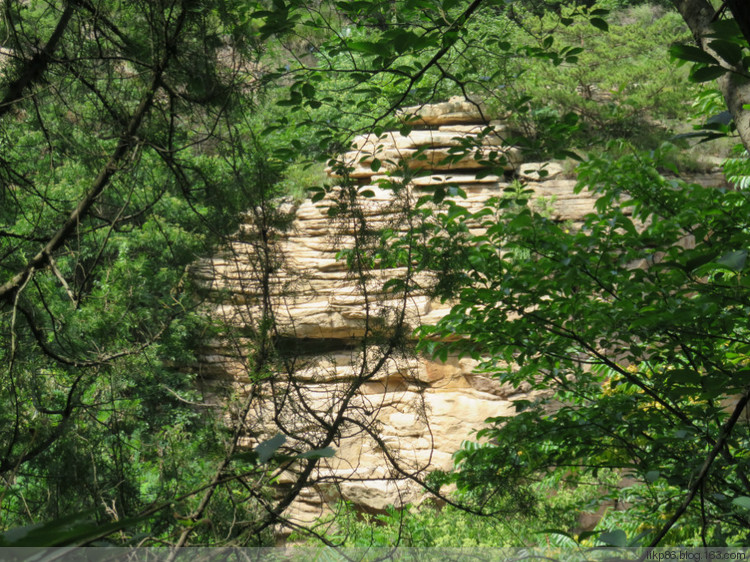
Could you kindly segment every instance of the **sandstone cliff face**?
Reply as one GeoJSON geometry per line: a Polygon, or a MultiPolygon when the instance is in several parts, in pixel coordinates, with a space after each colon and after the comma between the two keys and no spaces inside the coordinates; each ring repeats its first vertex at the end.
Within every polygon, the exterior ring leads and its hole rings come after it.
{"type": "MultiPolygon", "coordinates": [[[[293,219],[290,228],[275,235],[272,266],[257,267],[257,236],[252,235],[254,216],[229,249],[201,267],[201,275],[211,281],[220,301],[213,312],[235,327],[234,336],[208,343],[202,365],[204,378],[248,388],[258,380],[248,375],[251,337],[259,321],[263,280],[271,284],[265,303],[274,309],[275,334],[282,347],[294,351],[295,359],[273,385],[264,381],[265,395],[253,405],[247,429],[249,436],[267,433],[280,424],[288,435],[318,435],[345,402],[349,419],[333,440],[336,457],[324,459],[286,515],[298,522],[315,522],[338,497],[371,511],[418,500],[424,493],[407,475],[422,477],[429,470],[450,468],[454,451],[489,417],[513,414],[512,400],[524,397],[525,388],[511,389],[482,374],[475,374],[472,360],[451,358],[444,363],[388,346],[379,337],[400,313],[411,328],[440,319],[450,307],[415,291],[402,300],[382,291],[384,281],[408,274],[401,270],[373,270],[365,276],[353,274],[338,251],[352,245],[354,226],[330,218],[326,201],[285,208],[293,219]]],[[[518,152],[501,148],[504,124],[493,121],[494,131],[481,139],[484,149],[505,151],[507,175],[476,178],[476,173],[487,165],[473,155],[457,156],[450,150],[482,134],[485,127],[480,111],[471,103],[455,99],[445,103],[406,111],[418,116],[408,137],[395,133],[359,137],[343,159],[351,168],[349,175],[356,190],[373,192],[362,202],[361,213],[373,230],[381,227],[404,228],[397,220],[397,195],[377,184],[405,160],[409,168],[425,168],[428,173],[412,180],[408,188],[416,194],[446,182],[458,183],[468,196],[463,205],[476,209],[489,197],[499,194],[517,177],[538,196],[554,219],[576,222],[593,209],[593,196],[574,193],[575,180],[565,177],[559,163],[521,163],[518,152]],[[382,163],[375,173],[371,164],[376,157],[382,163]]],[[[292,486],[297,475],[287,471],[279,480],[292,486]]]]}

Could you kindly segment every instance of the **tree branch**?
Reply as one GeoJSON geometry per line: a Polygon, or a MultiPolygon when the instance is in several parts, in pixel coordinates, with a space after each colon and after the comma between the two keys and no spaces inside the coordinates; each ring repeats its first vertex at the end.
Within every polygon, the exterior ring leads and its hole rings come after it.
{"type": "Polygon", "coordinates": [[[22,70],[19,77],[8,86],[6,93],[0,102],[0,117],[9,112],[13,105],[22,99],[24,90],[40,79],[50,63],[52,56],[66,29],[75,10],[73,2],[69,2],[49,39],[42,49],[30,59],[22,70]]]}
{"type": "MultiPolygon", "coordinates": [[[[744,108],[750,101],[750,83],[741,74],[742,68],[731,68],[727,66],[728,70],[724,75],[717,79],[717,85],[725,100],[729,111],[733,117],[738,133],[745,148],[750,149],[750,111],[744,108]]],[[[709,43],[715,38],[710,36],[712,23],[716,16],[716,12],[707,0],[673,0],[674,5],[691,31],[699,47],[719,60],[723,60],[720,55],[710,48],[709,43]]],[[[736,12],[741,16],[737,21],[742,30],[742,20],[743,14],[747,15],[748,9],[743,12],[736,12]]],[[[736,2],[736,4],[743,4],[746,2],[736,2]]],[[[728,6],[732,9],[733,3],[728,6]]],[[[733,16],[736,11],[732,10],[733,16]]]]}
{"type": "Polygon", "coordinates": [[[31,271],[46,266],[52,253],[64,244],[80,223],[88,214],[95,201],[108,185],[117,171],[120,164],[131,151],[137,132],[153,103],[162,82],[162,76],[165,71],[169,61],[175,54],[175,42],[184,24],[186,16],[184,10],[176,24],[175,30],[168,42],[163,60],[156,66],[149,86],[132,116],[115,149],[93,183],[90,189],[69,216],[65,222],[49,240],[45,246],[27,263],[23,269],[0,287],[0,301],[9,301],[29,276],[31,271]]]}
{"type": "Polygon", "coordinates": [[[731,416],[724,425],[718,438],[714,446],[707,457],[687,495],[678,509],[669,520],[662,528],[649,546],[649,550],[642,556],[641,560],[644,560],[651,548],[656,547],[672,527],[683,515],[696,495],[709,471],[714,461],[724,446],[734,427],[738,421],[744,409],[750,401],[750,389],[748,389],[737,403],[731,416]]]}

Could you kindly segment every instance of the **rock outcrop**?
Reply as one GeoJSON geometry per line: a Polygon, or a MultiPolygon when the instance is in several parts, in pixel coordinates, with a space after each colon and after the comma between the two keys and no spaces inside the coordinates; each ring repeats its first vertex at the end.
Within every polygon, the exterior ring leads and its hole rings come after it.
{"type": "MultiPolygon", "coordinates": [[[[320,432],[327,416],[346,400],[351,423],[334,440],[335,457],[322,460],[320,468],[285,514],[300,522],[316,521],[338,497],[370,510],[382,510],[388,505],[418,501],[424,492],[406,476],[451,467],[453,454],[487,418],[513,413],[512,401],[529,390],[504,387],[490,377],[474,373],[474,361],[450,357],[445,363],[387,346],[387,325],[400,315],[410,327],[439,320],[450,307],[414,290],[406,299],[383,290],[384,281],[408,275],[403,268],[372,270],[365,275],[354,275],[340,251],[354,244],[354,226],[331,216],[328,199],[315,203],[307,201],[285,210],[294,216],[290,229],[276,233],[273,264],[257,265],[258,247],[251,220],[228,250],[202,266],[201,274],[212,283],[220,302],[214,311],[236,328],[235,337],[208,342],[203,360],[203,377],[245,386],[258,382],[247,363],[263,302],[272,305],[279,346],[294,351],[296,359],[269,396],[256,403],[250,415],[255,426],[266,428],[285,422],[284,432],[320,432]],[[272,285],[262,300],[264,279],[272,285]]],[[[502,146],[505,124],[492,121],[488,130],[478,106],[455,98],[447,103],[405,110],[413,129],[406,137],[397,132],[358,137],[341,161],[350,167],[347,175],[357,193],[369,192],[361,200],[361,217],[372,229],[405,227],[398,222],[398,195],[379,182],[392,181],[403,163],[406,170],[422,169],[406,186],[412,193],[429,192],[442,185],[458,185],[468,196],[461,204],[475,209],[518,179],[535,192],[537,200],[554,219],[575,223],[594,208],[593,195],[574,192],[575,180],[565,176],[559,163],[522,163],[519,152],[502,146]],[[487,165],[486,154],[492,150],[506,173],[476,177],[487,165]],[[462,150],[476,143],[479,149],[462,150]]],[[[292,483],[297,475],[287,472],[278,481],[292,483]]]]}

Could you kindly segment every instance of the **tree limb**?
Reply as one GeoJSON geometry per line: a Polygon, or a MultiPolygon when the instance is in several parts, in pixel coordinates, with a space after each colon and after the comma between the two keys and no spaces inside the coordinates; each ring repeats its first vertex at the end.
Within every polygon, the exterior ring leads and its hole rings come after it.
{"type": "Polygon", "coordinates": [[[52,34],[44,47],[27,62],[21,72],[19,77],[8,86],[5,96],[0,101],[0,117],[9,112],[13,105],[22,99],[24,90],[41,79],[51,60],[52,56],[66,29],[75,10],[73,2],[68,2],[52,34]]]}
{"type": "Polygon", "coordinates": [[[0,287],[0,301],[9,301],[15,294],[29,276],[31,271],[44,267],[49,263],[49,257],[68,240],[82,220],[88,215],[91,208],[96,200],[109,184],[121,163],[131,151],[137,132],[153,103],[162,82],[162,76],[165,71],[169,61],[175,54],[175,42],[185,22],[184,10],[176,24],[175,31],[169,39],[164,58],[156,65],[151,81],[138,106],[132,116],[116,147],[94,181],[90,189],[69,216],[65,222],[34,257],[30,259],[23,269],[0,287]]]}
{"type": "MultiPolygon", "coordinates": [[[[750,149],[750,112],[743,107],[750,103],[750,83],[741,74],[742,68],[731,68],[727,66],[728,70],[724,75],[717,79],[717,85],[725,100],[727,107],[733,118],[740,138],[745,148],[750,149]]],[[[707,0],[673,0],[674,5],[689,28],[699,47],[719,60],[723,58],[708,45],[715,38],[708,35],[712,32],[711,25],[717,13],[707,0]]],[[[738,10],[740,17],[737,21],[741,28],[743,15],[747,16],[749,11],[746,7],[743,12],[738,10]]],[[[734,16],[733,3],[728,4],[734,16]]],[[[736,2],[736,4],[743,4],[746,2],[736,2]]]]}
{"type": "MultiPolygon", "coordinates": [[[[656,547],[676,522],[680,519],[687,509],[701,487],[714,461],[726,443],[741,415],[744,409],[750,401],[750,389],[748,389],[737,403],[733,412],[722,428],[721,432],[714,446],[707,457],[687,495],[678,509],[663,527],[649,545],[649,549],[656,547]]],[[[648,549],[641,559],[645,559],[649,551],[648,549]]]]}

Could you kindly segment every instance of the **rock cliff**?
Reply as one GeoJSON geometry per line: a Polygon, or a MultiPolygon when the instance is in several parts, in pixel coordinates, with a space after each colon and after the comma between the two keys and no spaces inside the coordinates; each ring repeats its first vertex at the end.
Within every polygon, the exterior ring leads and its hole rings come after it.
{"type": "MultiPolygon", "coordinates": [[[[341,250],[356,244],[356,225],[331,216],[329,199],[282,208],[290,216],[289,228],[274,232],[272,256],[258,266],[258,213],[249,212],[248,223],[228,249],[202,265],[198,274],[211,283],[217,304],[212,313],[226,320],[234,331],[206,344],[201,373],[208,385],[231,384],[246,390],[263,387],[263,398],[254,402],[247,423],[248,441],[278,425],[286,435],[309,436],[322,434],[339,412],[346,411],[347,419],[332,441],[336,456],[324,459],[298,497],[286,510],[286,515],[299,522],[314,522],[340,497],[370,511],[419,500],[423,493],[414,481],[430,470],[450,468],[454,451],[489,417],[513,413],[512,401],[525,391],[503,387],[489,377],[474,373],[472,360],[451,358],[445,363],[411,353],[407,345],[395,348],[387,337],[387,326],[402,318],[410,328],[440,319],[450,307],[416,291],[400,297],[383,290],[384,281],[409,275],[401,268],[353,272],[341,250]],[[284,373],[273,381],[266,379],[258,386],[258,373],[251,374],[252,338],[270,309],[284,373]]],[[[501,146],[506,125],[496,120],[489,131],[478,107],[460,98],[445,103],[406,110],[405,115],[414,129],[406,136],[396,132],[358,137],[340,161],[347,164],[350,188],[369,197],[360,197],[360,220],[367,220],[369,230],[407,228],[399,219],[399,195],[379,184],[397,174],[399,165],[423,171],[406,186],[410,193],[430,192],[441,185],[456,184],[468,195],[463,205],[476,209],[489,197],[500,194],[515,178],[531,189],[553,218],[574,223],[594,208],[591,194],[574,192],[575,180],[565,176],[559,163],[522,163],[519,153],[501,146]],[[456,150],[473,142],[504,157],[505,175],[476,176],[488,163],[474,151],[456,150]]],[[[280,475],[279,481],[292,487],[296,477],[293,470],[280,475]]]]}

